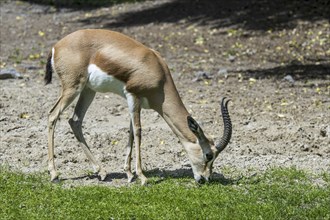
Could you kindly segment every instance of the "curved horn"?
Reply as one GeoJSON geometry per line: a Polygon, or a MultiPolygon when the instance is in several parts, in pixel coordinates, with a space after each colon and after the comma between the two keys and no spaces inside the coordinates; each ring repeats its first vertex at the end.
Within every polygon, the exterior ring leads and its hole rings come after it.
{"type": "Polygon", "coordinates": [[[222,138],[221,138],[219,143],[216,146],[217,149],[219,153],[223,150],[225,149],[231,138],[232,132],[232,125],[228,110],[227,106],[230,99],[229,99],[225,101],[226,97],[224,97],[221,102],[221,109],[224,126],[224,130],[222,138]]]}

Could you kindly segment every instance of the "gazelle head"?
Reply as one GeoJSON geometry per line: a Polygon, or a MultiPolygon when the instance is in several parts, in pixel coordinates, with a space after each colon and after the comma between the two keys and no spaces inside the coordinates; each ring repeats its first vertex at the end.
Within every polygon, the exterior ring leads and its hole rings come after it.
{"type": "Polygon", "coordinates": [[[224,101],[227,98],[223,98],[221,104],[221,108],[222,116],[224,124],[224,132],[222,137],[218,143],[214,144],[213,140],[205,136],[203,131],[196,121],[190,116],[187,117],[188,125],[189,129],[193,132],[197,139],[196,143],[188,142],[184,144],[188,154],[196,182],[201,183],[208,182],[212,173],[212,167],[214,161],[222,150],[226,147],[230,140],[232,132],[232,126],[230,118],[227,107],[229,100],[224,101]]]}

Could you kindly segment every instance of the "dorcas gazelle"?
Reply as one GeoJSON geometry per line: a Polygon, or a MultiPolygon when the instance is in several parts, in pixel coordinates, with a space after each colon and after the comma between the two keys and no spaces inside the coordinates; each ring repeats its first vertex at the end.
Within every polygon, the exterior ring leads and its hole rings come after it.
{"type": "Polygon", "coordinates": [[[179,139],[188,155],[195,179],[199,184],[209,180],[212,170],[213,162],[230,141],[232,130],[231,122],[227,108],[228,100],[222,98],[221,109],[224,126],[224,133],[217,144],[204,135],[203,131],[196,121],[192,118],[186,109],[178,93],[167,65],[162,58],[159,53],[149,48],[129,37],[114,31],[91,29],[77,31],[66,36],[54,45],[48,58],[45,79],[47,85],[51,82],[53,71],[57,74],[61,82],[61,95],[49,112],[48,131],[48,166],[52,181],[58,180],[58,174],[55,167],[54,156],[54,132],[56,123],[60,115],[79,94],[79,99],[75,107],[74,113],[69,123],[75,136],[86,155],[96,169],[103,181],[108,173],[95,158],[88,147],[82,132],[82,123],[86,112],[97,92],[111,92],[119,95],[127,100],[130,117],[130,131],[124,168],[130,183],[134,176],[131,170],[131,158],[133,143],[136,151],[136,173],[143,185],[148,181],[142,171],[140,150],[141,140],[141,129],[140,114],[141,108],[152,109],[159,113],[179,139]]]}

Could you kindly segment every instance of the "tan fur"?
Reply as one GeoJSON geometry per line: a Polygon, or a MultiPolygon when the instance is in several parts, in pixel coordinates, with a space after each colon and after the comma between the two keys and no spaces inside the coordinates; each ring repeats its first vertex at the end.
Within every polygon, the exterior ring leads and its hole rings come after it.
{"type": "MultiPolygon", "coordinates": [[[[92,102],[95,92],[90,89],[86,86],[88,79],[87,69],[89,64],[94,64],[108,74],[123,82],[130,99],[134,104],[131,111],[131,128],[129,145],[135,140],[135,145],[137,149],[137,172],[144,184],[146,180],[142,172],[141,163],[141,159],[139,154],[140,140],[141,136],[140,131],[140,100],[143,98],[147,100],[150,107],[159,113],[166,121],[184,145],[192,162],[197,159],[196,165],[202,163],[205,152],[213,152],[216,156],[216,151],[214,147],[210,145],[208,141],[199,144],[196,137],[190,130],[187,123],[187,117],[189,114],[183,104],[175,86],[169,70],[159,53],[124,35],[116,32],[104,30],[91,30],[87,29],[78,31],[70,34],[61,40],[55,45],[54,64],[53,68],[60,78],[62,85],[62,91],[61,96],[50,112],[49,117],[49,168],[52,180],[57,178],[54,162],[54,150],[53,135],[57,118],[62,111],[80,94],[80,98],[76,107],[74,116],[70,120],[70,124],[80,144],[91,161],[105,179],[105,172],[92,155],[83,137],[81,129],[81,123],[89,105],[92,102]]],[[[125,165],[125,169],[130,179],[132,175],[130,168],[131,146],[129,146],[125,165]]],[[[199,170],[193,166],[194,174],[201,176],[210,171],[199,170]],[[199,174],[194,173],[197,169],[199,174]]]]}

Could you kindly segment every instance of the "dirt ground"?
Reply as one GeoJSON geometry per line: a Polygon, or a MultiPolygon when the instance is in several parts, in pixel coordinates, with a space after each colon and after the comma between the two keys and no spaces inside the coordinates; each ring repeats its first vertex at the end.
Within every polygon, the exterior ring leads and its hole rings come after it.
{"type": "MultiPolygon", "coordinates": [[[[47,170],[47,113],[58,97],[60,85],[56,75],[52,84],[45,86],[43,80],[46,58],[53,44],[66,35],[78,29],[93,28],[112,29],[126,34],[159,51],[167,62],[184,103],[191,114],[199,121],[205,132],[216,139],[221,136],[223,130],[218,103],[224,95],[232,99],[229,109],[233,125],[232,141],[214,163],[214,173],[225,173],[227,178],[241,174],[263,171],[271,167],[294,167],[315,173],[330,172],[330,8],[329,1],[286,1],[282,0],[214,1],[197,1],[172,0],[146,1],[113,5],[78,5],[59,3],[53,5],[37,3],[46,1],[6,1],[1,1],[1,71],[12,69],[21,74],[22,78],[0,80],[0,165],[25,172],[42,172],[47,170]]],[[[128,139],[129,123],[127,105],[123,99],[114,95],[98,93],[87,114],[84,124],[84,132],[93,152],[110,173],[106,182],[101,183],[90,175],[92,168],[76,141],[67,121],[71,117],[74,105],[68,108],[57,124],[55,142],[56,163],[62,178],[77,184],[97,184],[122,185],[127,181],[123,169],[125,149],[128,139]]],[[[142,110],[143,135],[142,146],[142,162],[148,176],[173,177],[192,176],[187,156],[177,138],[163,120],[154,111],[142,110]]]]}

